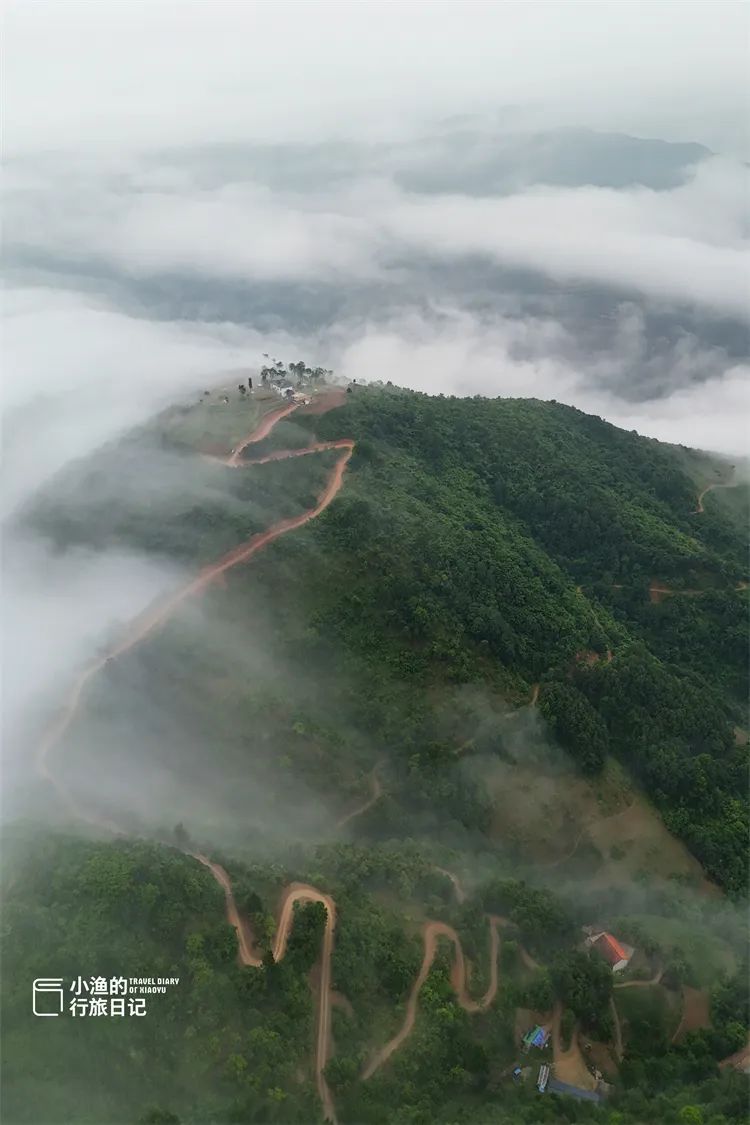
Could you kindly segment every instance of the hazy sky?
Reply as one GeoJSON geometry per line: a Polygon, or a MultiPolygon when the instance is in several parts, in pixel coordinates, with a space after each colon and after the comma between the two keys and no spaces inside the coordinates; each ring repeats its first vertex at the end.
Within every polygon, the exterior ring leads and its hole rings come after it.
{"type": "Polygon", "coordinates": [[[541,109],[548,124],[566,121],[668,137],[684,137],[733,152],[747,143],[748,4],[731,0],[682,0],[478,3],[464,0],[378,2],[244,2],[173,0],[10,0],[5,6],[5,151],[63,146],[116,148],[207,140],[355,135],[403,128],[416,113],[451,113],[515,102],[541,109]]]}

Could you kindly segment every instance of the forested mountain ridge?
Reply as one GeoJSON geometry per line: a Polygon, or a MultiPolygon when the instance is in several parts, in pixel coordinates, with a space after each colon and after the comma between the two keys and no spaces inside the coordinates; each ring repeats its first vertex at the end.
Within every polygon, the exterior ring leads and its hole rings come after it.
{"type": "MultiPolygon", "coordinates": [[[[302,879],[335,899],[333,1053],[324,1069],[340,1122],[615,1121],[741,1120],[745,1094],[739,1076],[716,1065],[742,1045],[747,1019],[742,920],[658,823],[639,791],[648,792],[669,828],[683,837],[713,880],[741,898],[746,868],[744,715],[746,579],[742,534],[743,489],[730,466],[706,455],[664,447],[552,402],[437,399],[386,388],[352,388],[338,408],[322,414],[297,409],[244,451],[231,434],[232,458],[218,459],[205,406],[187,418],[198,458],[166,418],[64,474],[21,517],[64,551],[71,545],[138,548],[204,569],[199,590],[139,641],[104,657],[49,755],[57,792],[44,791],[56,820],[62,794],[89,819],[155,840],[85,843],[58,836],[19,851],[10,874],[12,980],[75,969],[81,955],[115,973],[117,957],[138,971],[134,942],[147,935],[148,956],[186,981],[157,1047],[148,1029],[128,1031],[127,1055],[109,1034],[97,1050],[102,1070],[117,1056],[122,1104],[102,1087],[81,1121],[306,1121],[319,1111],[311,1071],[313,1009],[304,976],[318,964],[325,915],[318,903],[299,910],[288,953],[277,965],[269,956],[282,889],[302,879]],[[565,1012],[563,1031],[575,1056],[580,1035],[595,1039],[615,1088],[611,1109],[542,1097],[512,1083],[519,1033],[536,1014],[565,1012]],[[452,927],[462,943],[474,997],[491,983],[491,931],[499,943],[499,987],[494,1002],[470,1015],[456,1000],[444,949],[426,972],[413,1030],[390,1061],[369,1078],[368,1061],[397,1032],[419,969],[422,926],[452,927]],[[581,951],[580,926],[595,920],[639,947],[641,988],[613,990],[611,973],[581,951]],[[261,968],[236,968],[237,934],[217,917],[222,898],[195,856],[203,852],[224,864],[263,958],[261,968]],[[249,559],[209,579],[213,562],[274,527],[287,527],[249,559]],[[176,1080],[134,1091],[130,1075],[148,1050],[176,1080]],[[691,988],[710,1013],[678,1036],[691,988]],[[345,467],[344,483],[326,508],[320,488],[345,467]],[[52,964],[60,930],[66,965],[52,964]],[[555,826],[541,848],[542,823],[555,826]],[[734,485],[704,494],[706,483],[734,485]],[[639,831],[655,842],[640,850],[639,831]]],[[[34,1076],[11,1087],[13,1113],[21,1121],[75,1102],[90,1034],[81,1027],[61,1058],[48,1028],[38,1056],[61,1096],[39,1100],[34,1076]]],[[[6,1011],[6,1056],[29,1050],[22,988],[6,1011]]],[[[555,1062],[573,1066],[558,1041],[555,1062]]]]}
{"type": "MultiPolygon", "coordinates": [[[[343,406],[321,416],[296,413],[252,449],[252,457],[309,442],[311,430],[323,440],[353,438],[355,445],[345,487],[335,504],[301,532],[277,542],[254,562],[253,578],[270,589],[284,581],[274,630],[334,667],[353,658],[367,670],[360,719],[404,740],[413,720],[394,706],[405,684],[454,686],[482,682],[522,696],[541,680],[540,708],[560,741],[588,775],[599,772],[608,753],[618,756],[654,799],[670,829],[683,837],[713,879],[739,894],[746,886],[745,747],[736,741],[735,728],[745,729],[747,564],[741,513],[748,491],[735,466],[619,430],[600,419],[554,402],[511,399],[457,399],[353,385],[343,406]],[[699,493],[717,484],[735,487],[706,494],[705,511],[697,511],[699,493]]],[[[294,490],[305,504],[331,453],[236,475],[204,462],[200,479],[185,477],[185,452],[172,453],[170,432],[146,430],[134,445],[64,476],[30,515],[59,542],[127,543],[201,562],[270,522],[269,506],[281,516],[294,509],[294,490]],[[174,490],[142,504],[143,483],[130,469],[156,439],[162,460],[186,497],[171,514],[174,490]]],[[[452,760],[456,751],[447,744],[440,753],[452,760]]]]}
{"type": "MultiPolygon", "coordinates": [[[[364,390],[354,394],[346,408],[321,418],[316,428],[322,437],[351,433],[357,442],[352,466],[353,484],[337,506],[311,531],[344,593],[318,624],[363,653],[372,652],[367,637],[408,636],[408,658],[401,642],[391,658],[398,675],[418,678],[438,672],[450,681],[472,681],[490,661],[530,681],[542,678],[541,705],[565,745],[587,771],[597,771],[608,748],[618,754],[652,794],[671,828],[681,833],[715,879],[741,893],[745,885],[746,750],[735,743],[734,724],[745,727],[747,566],[743,538],[717,502],[696,513],[696,486],[683,470],[677,450],[623,431],[571,408],[525,400],[448,400],[364,390]],[[655,581],[673,593],[658,602],[648,588],[655,581]],[[586,649],[592,657],[575,660],[586,649]]],[[[718,464],[713,481],[733,479],[734,466],[718,464]]],[[[389,661],[380,643],[372,658],[389,661]]]]}

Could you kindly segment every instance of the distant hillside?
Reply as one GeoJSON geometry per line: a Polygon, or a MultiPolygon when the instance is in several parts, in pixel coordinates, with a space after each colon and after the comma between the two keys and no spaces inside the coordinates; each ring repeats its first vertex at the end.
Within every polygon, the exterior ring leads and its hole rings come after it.
{"type": "Polygon", "coordinates": [[[278,191],[305,185],[312,191],[353,176],[390,174],[409,191],[491,194],[520,190],[537,183],[574,187],[588,184],[616,189],[639,184],[661,191],[682,184],[689,168],[713,154],[703,145],[572,127],[537,131],[511,123],[471,116],[446,122],[400,143],[325,142],[309,144],[220,144],[160,152],[153,161],[160,168],[165,160],[188,166],[198,174],[203,185],[210,186],[224,177],[231,180],[255,179],[278,191]]]}
{"type": "Polygon", "coordinates": [[[669,142],[578,128],[563,128],[551,131],[501,134],[494,137],[485,129],[473,128],[468,123],[464,129],[449,130],[432,140],[397,172],[397,178],[407,189],[425,192],[467,192],[471,194],[502,194],[522,190],[533,183],[572,187],[586,185],[619,189],[642,185],[657,190],[667,190],[684,182],[690,168],[712,154],[701,144],[669,142]]]}

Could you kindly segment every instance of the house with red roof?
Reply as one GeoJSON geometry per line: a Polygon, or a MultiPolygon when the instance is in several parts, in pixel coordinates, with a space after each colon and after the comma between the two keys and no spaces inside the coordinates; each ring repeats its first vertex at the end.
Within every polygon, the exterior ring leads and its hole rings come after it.
{"type": "Polygon", "coordinates": [[[632,958],[635,951],[633,947],[621,942],[608,932],[602,931],[591,933],[587,940],[587,945],[593,949],[609,963],[613,972],[619,972],[625,969],[632,958]]]}

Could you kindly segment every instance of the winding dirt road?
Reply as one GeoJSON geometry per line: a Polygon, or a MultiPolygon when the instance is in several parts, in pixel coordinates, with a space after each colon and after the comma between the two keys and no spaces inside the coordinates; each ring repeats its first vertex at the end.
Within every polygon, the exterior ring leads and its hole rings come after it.
{"type": "MultiPolygon", "coordinates": [[[[266,437],[277,423],[298,408],[293,403],[267,414],[253,433],[243,440],[224,463],[234,468],[335,449],[342,451],[315,506],[299,515],[282,520],[227,553],[220,560],[202,569],[195,578],[155,607],[145,612],[130,625],[123,638],[81,672],[73,685],[59,717],[51,724],[38,745],[35,762],[38,774],[53,786],[60,800],[75,818],[116,835],[129,835],[125,830],[80,806],[50,765],[51,755],[78,714],[84,693],[94,676],[111,661],[129,651],[169,620],[185,600],[199,593],[232,568],[246,562],[267,545],[320,515],[338,494],[355,443],[348,439],[317,443],[300,450],[277,451],[255,460],[241,460],[242,450],[266,437]]],[[[336,1123],[335,1105],[324,1074],[331,1047],[331,971],[337,908],[332,897],[310,885],[294,883],[285,888],[279,905],[277,926],[272,953],[276,962],[284,957],[297,902],[321,902],[327,913],[321,953],[315,1056],[316,1085],[326,1120],[336,1123]]],[[[366,1080],[380,1068],[404,1042],[414,1027],[419,994],[436,956],[439,938],[447,938],[453,945],[452,983],[459,1005],[470,1014],[485,1010],[494,1000],[498,986],[499,927],[507,924],[507,919],[490,915],[490,984],[483,997],[475,1001],[468,992],[466,964],[458,933],[446,923],[428,920],[423,927],[424,954],[422,964],[408,1000],[406,1018],[398,1034],[377,1053],[361,1075],[366,1080]]],[[[238,910],[227,870],[200,852],[185,852],[206,868],[224,891],[227,920],[236,930],[239,961],[244,965],[259,968],[263,961],[254,944],[251,932],[238,910]]],[[[458,878],[440,868],[452,882],[458,903],[466,898],[458,878]]],[[[539,966],[521,946],[521,955],[530,969],[539,966]]],[[[348,818],[364,811],[380,795],[380,791],[348,818]]],[[[535,684],[530,705],[535,704],[539,686],[535,684]]],[[[381,784],[373,773],[374,788],[381,784]]]]}
{"type": "MultiPolygon", "coordinates": [[[[199,593],[228,570],[247,561],[274,540],[316,518],[332,502],[342,486],[344,472],[355,447],[350,439],[317,443],[303,449],[274,452],[253,460],[240,459],[244,449],[266,437],[277,423],[297,409],[292,404],[267,414],[253,433],[241,442],[224,463],[235,468],[335,449],[342,451],[315,506],[299,515],[282,520],[232,550],[215,563],[203,568],[191,582],[132,622],[124,637],[85,669],[75,681],[61,713],[42,738],[36,754],[37,773],[52,784],[62,802],[76,818],[117,835],[127,834],[118,826],[80,807],[50,767],[50,755],[78,714],[85,690],[95,675],[111,661],[129,651],[165,623],[188,598],[199,593]]],[[[316,1084],[326,1120],[336,1123],[335,1105],[324,1074],[331,1048],[331,968],[336,920],[336,906],[331,896],[307,884],[292,884],[285,889],[279,906],[273,953],[274,961],[283,959],[293,923],[293,910],[295,902],[320,902],[326,909],[326,923],[322,947],[315,1057],[316,1084]]],[[[362,1076],[367,1079],[402,1045],[414,1027],[418,996],[434,960],[440,936],[448,938],[454,946],[452,981],[458,1002],[468,1013],[480,1012],[490,1005],[497,994],[499,938],[498,927],[507,920],[490,916],[490,984],[484,996],[476,1001],[468,994],[466,965],[459,937],[449,925],[436,921],[426,922],[423,932],[425,948],[422,966],[409,998],[406,1019],[399,1033],[373,1059],[362,1076]]],[[[237,933],[238,957],[243,966],[260,967],[263,959],[254,946],[252,935],[237,908],[229,875],[223,867],[200,852],[186,852],[207,869],[224,891],[227,920],[237,933]]],[[[372,798],[343,821],[361,813],[379,798],[382,788],[374,770],[372,798]]],[[[447,871],[459,902],[466,897],[458,879],[447,871]]]]}
{"type": "Polygon", "coordinates": [[[624,1049],[621,1024],[618,1010],[614,1000],[614,996],[610,996],[609,1005],[613,1023],[614,1033],[614,1046],[617,1062],[621,1063],[624,1056],[624,1049]]]}
{"type": "Polygon", "coordinates": [[[700,596],[704,591],[694,588],[680,589],[676,590],[652,580],[649,587],[649,599],[652,604],[659,604],[666,596],[700,596]]]}
{"type": "Polygon", "coordinates": [[[736,487],[736,481],[730,481],[728,482],[717,482],[711,483],[704,487],[697,497],[697,505],[694,514],[703,514],[705,510],[703,503],[703,499],[706,494],[715,489],[736,487]]]}
{"type": "MultiPolygon", "coordinates": [[[[342,455],[337,462],[315,506],[299,515],[282,520],[232,550],[215,563],[203,568],[193,580],[134,621],[123,638],[84,670],[74,684],[61,715],[42,738],[37,753],[37,772],[52,783],[63,801],[77,816],[81,817],[80,809],[50,771],[48,761],[50,752],[63,736],[79,709],[83,693],[90,681],[106,664],[132,649],[171,618],[184,601],[201,592],[228,570],[251,559],[258,552],[281,536],[302,526],[322,513],[334,499],[342,486],[344,472],[354,450],[354,442],[348,439],[319,443],[303,451],[294,451],[286,456],[333,449],[342,449],[342,455]]],[[[274,424],[295,408],[291,407],[265,417],[261,425],[267,434],[274,424]]],[[[263,463],[275,455],[245,464],[263,463]]],[[[253,440],[252,436],[244,442],[243,448],[253,440]]]]}
{"type": "Polygon", "coordinates": [[[738,1051],[724,1059],[718,1065],[720,1070],[732,1067],[744,1073],[750,1072],[750,1036],[746,1045],[738,1051]]]}
{"type": "Polygon", "coordinates": [[[498,973],[497,964],[500,942],[498,928],[504,920],[490,915],[490,984],[482,999],[474,1000],[468,993],[466,982],[467,977],[465,960],[460,940],[455,930],[447,924],[439,921],[427,921],[423,927],[424,954],[421,967],[408,999],[405,1020],[399,1032],[382,1048],[373,1057],[362,1072],[362,1079],[367,1080],[397,1051],[413,1030],[417,1012],[418,997],[430,971],[438,950],[438,942],[441,937],[446,938],[453,944],[454,956],[451,973],[451,982],[459,1005],[471,1015],[484,1010],[494,1001],[498,986],[498,973]]]}
{"type": "Polygon", "coordinates": [[[238,466],[242,464],[242,453],[248,446],[259,442],[269,435],[277,423],[297,409],[297,404],[291,403],[271,411],[266,414],[256,428],[236,446],[231,455],[226,461],[227,465],[238,466]]]}
{"type": "MultiPolygon", "coordinates": [[[[324,1070],[330,1055],[331,1039],[331,966],[336,918],[335,902],[330,896],[307,884],[292,883],[284,889],[278,912],[277,924],[272,953],[274,961],[279,962],[284,957],[294,920],[294,905],[299,902],[323,904],[326,911],[326,923],[323,940],[319,991],[315,1062],[316,1083],[326,1119],[335,1122],[336,1117],[332,1094],[325,1079],[324,1070]]],[[[224,890],[227,921],[236,929],[238,944],[238,959],[243,966],[262,967],[262,956],[255,950],[251,932],[238,912],[230,879],[225,869],[201,853],[189,852],[191,856],[205,866],[224,890]]]]}
{"type": "Polygon", "coordinates": [[[331,968],[336,920],[336,909],[334,901],[330,896],[307,884],[292,883],[285,889],[282,899],[273,951],[274,961],[280,961],[284,956],[293,922],[293,909],[296,902],[317,902],[322,904],[326,911],[326,921],[322,945],[315,1061],[316,1084],[326,1120],[336,1123],[336,1115],[332,1095],[324,1073],[330,1055],[331,1041],[331,968]]]}
{"type": "Polygon", "coordinates": [[[663,967],[660,967],[655,973],[653,977],[648,979],[634,979],[613,984],[613,989],[622,989],[636,987],[650,987],[660,984],[664,973],[663,967]]]}
{"type": "Polygon", "coordinates": [[[436,865],[434,870],[443,875],[451,882],[456,900],[459,905],[465,902],[467,895],[458,877],[447,869],[436,865]]]}
{"type": "Polygon", "coordinates": [[[550,869],[555,868],[565,863],[573,857],[577,851],[580,844],[584,836],[588,830],[588,824],[585,824],[580,830],[571,848],[561,856],[547,864],[544,865],[546,869],[550,869]]]}
{"type": "Polygon", "coordinates": [[[239,914],[234,897],[230,878],[224,868],[201,853],[195,852],[186,853],[191,856],[207,868],[222,888],[225,894],[226,912],[227,921],[236,929],[238,944],[238,956],[241,964],[248,966],[261,967],[262,963],[262,956],[255,952],[253,938],[246,924],[239,914]]]}
{"type": "MultiPolygon", "coordinates": [[[[531,694],[527,704],[517,710],[506,713],[505,718],[510,719],[517,718],[520,713],[521,709],[529,708],[531,709],[536,708],[540,691],[540,683],[533,683],[531,694]]],[[[459,754],[474,743],[475,739],[471,739],[460,748],[459,754]]]]}
{"type": "MultiPolygon", "coordinates": [[[[348,439],[314,444],[306,449],[271,454],[256,461],[240,461],[240,455],[247,446],[267,436],[278,422],[297,408],[293,404],[267,414],[253,433],[237,446],[227,464],[233,465],[261,463],[282,458],[333,449],[342,451],[315,506],[297,516],[285,519],[230,551],[218,561],[202,569],[196,578],[133,622],[122,639],[89,665],[75,681],[60,715],[43,736],[37,749],[36,768],[38,775],[52,784],[59,798],[75,818],[118,835],[126,834],[119,826],[82,808],[50,767],[50,756],[79,712],[85,690],[95,675],[111,661],[134,647],[167,621],[187,598],[199,593],[229,569],[247,561],[270,542],[316,518],[332,502],[342,486],[344,472],[354,450],[354,442],[348,439]]],[[[296,902],[320,902],[325,906],[327,918],[322,948],[315,1061],[316,1083],[326,1119],[335,1123],[336,1119],[332,1096],[323,1072],[330,1054],[331,969],[336,913],[334,899],[315,888],[301,884],[292,884],[283,891],[273,951],[274,961],[283,959],[293,921],[293,907],[296,902]]],[[[227,919],[237,933],[239,959],[243,965],[259,967],[263,961],[254,948],[251,934],[239,914],[227,871],[201,853],[187,852],[208,869],[224,891],[227,919]]]]}
{"type": "Polygon", "coordinates": [[[372,790],[371,795],[366,801],[344,816],[338,822],[336,827],[340,828],[344,826],[352,820],[363,814],[377,802],[383,793],[382,783],[379,776],[378,771],[383,762],[379,761],[373,768],[370,774],[372,785],[372,790]]]}

